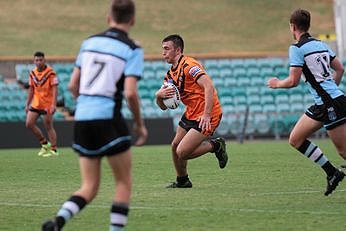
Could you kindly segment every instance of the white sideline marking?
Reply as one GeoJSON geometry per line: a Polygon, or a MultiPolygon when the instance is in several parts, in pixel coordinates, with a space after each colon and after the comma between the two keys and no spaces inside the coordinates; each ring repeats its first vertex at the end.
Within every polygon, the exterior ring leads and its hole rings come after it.
{"type": "MultiPolygon", "coordinates": [[[[141,210],[161,210],[194,211],[224,211],[236,213],[256,213],[279,214],[299,214],[322,215],[342,215],[342,216],[346,215],[346,212],[336,212],[320,211],[298,210],[280,210],[262,209],[240,208],[212,207],[214,208],[198,207],[161,207],[139,206],[131,206],[130,209],[141,210]]],[[[19,203],[1,202],[0,200],[0,206],[19,207],[27,207],[50,208],[54,208],[58,209],[61,205],[34,204],[26,203],[19,203]]],[[[109,205],[89,205],[89,207],[94,208],[109,208],[109,205]]]]}
{"type": "MultiPolygon", "coordinates": [[[[253,197],[259,196],[274,195],[282,195],[299,194],[308,194],[319,193],[323,193],[322,191],[312,190],[310,191],[300,191],[284,192],[275,192],[259,193],[253,193],[249,195],[253,197]]],[[[333,192],[345,192],[346,190],[346,189],[342,189],[340,190],[336,190],[333,192]]]]}

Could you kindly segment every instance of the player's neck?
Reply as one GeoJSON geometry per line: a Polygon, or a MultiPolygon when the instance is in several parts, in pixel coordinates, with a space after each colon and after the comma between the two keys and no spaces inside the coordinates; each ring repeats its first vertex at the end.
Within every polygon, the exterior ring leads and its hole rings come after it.
{"type": "Polygon", "coordinates": [[[173,62],[172,67],[174,69],[178,66],[179,62],[183,56],[183,54],[180,54],[176,56],[174,60],[174,64],[173,62]]]}

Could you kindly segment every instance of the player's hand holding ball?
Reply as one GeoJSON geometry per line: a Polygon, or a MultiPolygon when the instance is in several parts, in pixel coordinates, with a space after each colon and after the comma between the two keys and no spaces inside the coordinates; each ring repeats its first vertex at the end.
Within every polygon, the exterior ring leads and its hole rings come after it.
{"type": "Polygon", "coordinates": [[[170,83],[167,83],[163,85],[156,94],[156,96],[162,98],[165,106],[170,109],[175,109],[179,106],[180,102],[180,94],[178,89],[174,84],[170,83]]]}

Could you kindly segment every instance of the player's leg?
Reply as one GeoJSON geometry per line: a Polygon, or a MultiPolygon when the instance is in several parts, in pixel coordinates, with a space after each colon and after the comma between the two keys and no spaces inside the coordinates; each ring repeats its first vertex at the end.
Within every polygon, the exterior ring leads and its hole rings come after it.
{"type": "Polygon", "coordinates": [[[115,192],[111,209],[110,222],[110,231],[122,231],[127,223],[129,208],[131,192],[132,188],[132,154],[129,148],[127,151],[108,157],[108,161],[111,167],[115,180],[115,192]]]}
{"type": "Polygon", "coordinates": [[[48,151],[50,146],[47,140],[43,134],[41,130],[36,124],[36,122],[40,115],[38,112],[29,110],[27,114],[26,121],[26,127],[31,130],[34,135],[39,141],[41,145],[41,149],[38,154],[40,156],[45,155],[48,151]]]}
{"type": "Polygon", "coordinates": [[[319,130],[322,126],[322,122],[313,119],[304,114],[298,121],[292,131],[289,138],[289,143],[300,152],[305,156],[318,165],[324,170],[327,176],[327,189],[325,195],[330,194],[336,186],[334,182],[331,186],[328,179],[332,178],[336,174],[338,173],[338,169],[333,166],[330,162],[326,156],[319,147],[308,139],[315,131],[319,130]]]}
{"type": "Polygon", "coordinates": [[[80,156],[79,161],[80,165],[81,181],[81,186],[69,199],[65,201],[54,219],[46,222],[42,226],[42,231],[51,231],[60,230],[72,217],[78,213],[89,203],[94,199],[98,191],[100,182],[100,178],[101,172],[100,173],[101,158],[91,158],[80,156]]]}
{"type": "Polygon", "coordinates": [[[177,148],[179,144],[187,132],[185,129],[180,126],[177,126],[176,133],[176,134],[171,144],[172,158],[173,162],[176,172],[177,178],[176,176],[176,181],[171,184],[167,186],[167,188],[186,187],[192,187],[192,183],[190,181],[188,177],[187,164],[187,160],[181,159],[177,154],[177,148]]]}
{"type": "Polygon", "coordinates": [[[333,129],[327,131],[328,136],[330,137],[338,152],[342,158],[346,160],[346,124],[343,124],[333,129]]]}
{"type": "Polygon", "coordinates": [[[207,136],[204,135],[198,131],[194,129],[190,129],[183,138],[180,142],[176,150],[176,154],[179,159],[186,160],[193,159],[205,154],[213,150],[213,146],[210,142],[206,141],[207,136]]]}
{"type": "Polygon", "coordinates": [[[54,155],[58,155],[57,146],[57,137],[56,132],[53,125],[53,114],[48,113],[44,115],[44,120],[43,118],[44,125],[46,129],[50,143],[51,143],[51,149],[50,153],[54,155]]]}
{"type": "Polygon", "coordinates": [[[211,129],[208,131],[200,131],[199,126],[199,122],[197,121],[186,120],[185,117],[181,119],[192,128],[189,131],[180,143],[177,152],[180,159],[184,159],[186,160],[196,158],[209,152],[213,152],[218,159],[220,168],[224,168],[228,161],[228,156],[227,154],[225,140],[220,137],[213,139],[205,140],[212,135],[218,126],[221,120],[222,115],[216,115],[211,118],[211,129]]]}

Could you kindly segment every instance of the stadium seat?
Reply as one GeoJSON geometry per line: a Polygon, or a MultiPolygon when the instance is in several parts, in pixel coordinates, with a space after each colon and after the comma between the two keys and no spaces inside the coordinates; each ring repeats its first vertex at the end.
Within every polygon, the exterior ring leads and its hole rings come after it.
{"type": "Polygon", "coordinates": [[[257,63],[258,67],[262,69],[263,68],[272,68],[271,61],[269,59],[265,58],[261,58],[257,60],[257,63]]]}
{"type": "Polygon", "coordinates": [[[219,75],[221,79],[222,77],[225,81],[226,78],[230,78],[232,75],[232,69],[231,71],[230,67],[221,67],[219,71],[219,75]]]}
{"type": "Polygon", "coordinates": [[[221,71],[223,69],[227,69],[231,70],[231,60],[229,59],[220,59],[218,63],[218,65],[221,71]]]}
{"type": "Polygon", "coordinates": [[[275,103],[278,104],[289,104],[289,98],[288,94],[279,94],[275,96],[275,103]]]}
{"type": "Polygon", "coordinates": [[[276,76],[281,79],[288,77],[289,73],[289,72],[288,68],[284,67],[279,67],[275,68],[275,72],[274,70],[275,76],[276,76]]]}
{"type": "Polygon", "coordinates": [[[238,76],[237,79],[237,85],[240,87],[246,87],[251,85],[251,78],[245,75],[243,76],[238,76]]]}
{"type": "Polygon", "coordinates": [[[268,121],[268,116],[265,114],[258,114],[254,119],[255,126],[256,128],[256,132],[257,132],[262,135],[267,134],[269,133],[270,129],[270,125],[268,121]]]}
{"type": "Polygon", "coordinates": [[[232,59],[231,62],[231,67],[234,71],[234,69],[240,69],[238,68],[243,69],[245,68],[244,64],[244,60],[242,59],[232,59]]]}
{"type": "Polygon", "coordinates": [[[217,69],[219,68],[218,61],[219,60],[213,59],[208,59],[204,60],[204,66],[207,71],[211,69],[217,69]]]}
{"type": "Polygon", "coordinates": [[[221,86],[217,88],[217,92],[220,98],[227,96],[231,96],[233,95],[232,92],[231,88],[226,87],[222,86],[221,86]]]}
{"type": "Polygon", "coordinates": [[[260,75],[265,81],[269,78],[273,76],[275,76],[275,74],[272,68],[270,67],[262,67],[260,70],[260,75]]]}
{"type": "Polygon", "coordinates": [[[253,76],[252,76],[250,80],[251,80],[250,84],[253,86],[261,86],[265,87],[264,86],[266,87],[266,82],[264,78],[263,79],[260,75],[256,76],[257,75],[253,76]]]}
{"type": "Polygon", "coordinates": [[[228,77],[224,79],[224,85],[228,87],[233,87],[237,86],[237,80],[236,78],[232,76],[228,76],[228,77]]]}
{"type": "Polygon", "coordinates": [[[239,68],[234,68],[232,74],[232,76],[238,79],[238,78],[246,76],[246,70],[243,68],[241,68],[237,67],[239,68]]]}
{"type": "Polygon", "coordinates": [[[245,68],[255,68],[259,69],[258,68],[257,60],[253,58],[246,58],[245,60],[244,58],[243,65],[245,68]]]}
{"type": "Polygon", "coordinates": [[[246,75],[251,78],[254,76],[259,76],[260,74],[260,69],[256,67],[251,67],[247,68],[247,70],[246,75]]]}
{"type": "Polygon", "coordinates": [[[283,103],[277,104],[276,109],[277,109],[277,113],[280,114],[286,114],[290,112],[291,110],[290,105],[286,102],[287,103],[283,103]]]}
{"type": "Polygon", "coordinates": [[[228,105],[233,105],[234,101],[232,96],[222,96],[220,97],[219,98],[220,102],[223,107],[227,106],[228,105]]]}
{"type": "Polygon", "coordinates": [[[261,95],[260,100],[261,98],[261,104],[264,105],[269,104],[273,104],[274,102],[274,96],[271,94],[267,94],[269,93],[261,95]]]}
{"type": "Polygon", "coordinates": [[[290,105],[290,112],[292,112],[294,114],[302,114],[304,113],[306,109],[304,105],[302,104],[304,103],[294,103],[290,105]]]}
{"type": "Polygon", "coordinates": [[[268,115],[272,115],[276,114],[276,105],[273,103],[265,103],[267,104],[262,104],[263,112],[264,113],[268,115]]]}

